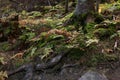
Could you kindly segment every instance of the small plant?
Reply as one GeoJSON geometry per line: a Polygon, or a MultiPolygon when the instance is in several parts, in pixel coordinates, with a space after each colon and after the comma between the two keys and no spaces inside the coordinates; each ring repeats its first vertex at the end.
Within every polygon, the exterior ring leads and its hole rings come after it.
{"type": "Polygon", "coordinates": [[[0,71],[0,80],[5,80],[5,78],[8,78],[7,72],[5,71],[0,71]]]}
{"type": "Polygon", "coordinates": [[[31,32],[26,32],[28,33],[25,33],[19,37],[20,40],[24,40],[29,41],[33,38],[35,37],[35,33],[31,32]]]}
{"type": "Polygon", "coordinates": [[[97,39],[88,39],[90,40],[86,41],[86,45],[87,47],[94,43],[98,43],[100,41],[97,39]]]}
{"type": "Polygon", "coordinates": [[[43,56],[42,55],[41,59],[47,58],[52,52],[53,54],[53,51],[51,47],[46,47],[45,49],[44,47],[43,56]]]}
{"type": "Polygon", "coordinates": [[[5,64],[4,57],[0,57],[0,63],[5,64]]]}
{"type": "Polygon", "coordinates": [[[37,11],[33,11],[29,13],[28,14],[29,18],[34,18],[41,17],[43,15],[39,12],[37,11]]]}

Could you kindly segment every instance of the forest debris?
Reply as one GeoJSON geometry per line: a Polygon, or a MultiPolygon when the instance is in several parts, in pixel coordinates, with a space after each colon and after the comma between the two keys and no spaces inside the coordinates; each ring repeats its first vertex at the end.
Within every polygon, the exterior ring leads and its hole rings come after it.
{"type": "Polygon", "coordinates": [[[71,34],[71,33],[64,30],[53,29],[49,31],[48,31],[46,35],[46,37],[47,37],[52,34],[54,34],[63,35],[66,39],[70,39],[72,35],[71,34]]]}
{"type": "Polygon", "coordinates": [[[37,20],[31,19],[23,19],[25,20],[20,20],[19,23],[21,25],[31,24],[36,25],[40,23],[46,23],[46,21],[45,20],[35,19],[37,20]]]}
{"type": "Polygon", "coordinates": [[[24,54],[25,53],[19,52],[21,53],[18,53],[12,56],[11,59],[16,59],[17,58],[22,59],[22,58],[24,54]]]}
{"type": "Polygon", "coordinates": [[[100,41],[97,39],[90,39],[87,41],[86,42],[87,45],[85,46],[89,46],[94,43],[98,43],[100,41]]]}
{"type": "Polygon", "coordinates": [[[0,80],[5,80],[5,78],[8,78],[7,72],[5,71],[0,71],[0,80]]]}
{"type": "Polygon", "coordinates": [[[118,45],[117,39],[114,44],[114,50],[116,50],[118,45]]]}
{"type": "Polygon", "coordinates": [[[113,53],[113,50],[108,48],[104,49],[102,49],[102,53],[106,53],[109,54],[113,53]]]}

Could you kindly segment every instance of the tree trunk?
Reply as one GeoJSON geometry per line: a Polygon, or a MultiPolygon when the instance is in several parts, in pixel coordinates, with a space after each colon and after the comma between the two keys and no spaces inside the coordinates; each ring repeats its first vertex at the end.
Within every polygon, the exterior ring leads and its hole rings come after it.
{"type": "Polygon", "coordinates": [[[96,4],[95,9],[96,10],[94,11],[99,12],[99,5],[101,1],[102,0],[95,0],[96,2],[95,6],[96,4]]]}
{"type": "Polygon", "coordinates": [[[95,11],[95,1],[93,0],[78,0],[78,2],[77,2],[75,10],[72,17],[62,25],[64,26],[69,25],[75,23],[75,27],[77,31],[79,31],[79,27],[82,26],[82,29],[84,33],[87,33],[87,30],[84,28],[86,28],[86,24],[89,22],[93,22],[94,20],[94,14],[93,14],[95,11]]]}
{"type": "Polygon", "coordinates": [[[91,13],[95,12],[95,9],[94,0],[78,0],[78,2],[75,9],[73,16],[75,16],[72,18],[77,19],[73,21],[76,23],[77,21],[77,25],[75,26],[77,31],[78,29],[79,31],[79,27],[81,24],[83,32],[85,35],[87,32],[86,28],[86,24],[89,22],[93,22],[93,14],[91,13]]]}
{"type": "Polygon", "coordinates": [[[78,4],[77,2],[76,8],[74,14],[74,15],[78,16],[82,14],[86,14],[90,12],[95,11],[94,4],[94,0],[78,0],[78,4]]]}
{"type": "Polygon", "coordinates": [[[65,13],[69,12],[68,11],[68,4],[69,0],[66,0],[65,5],[65,13]]]}

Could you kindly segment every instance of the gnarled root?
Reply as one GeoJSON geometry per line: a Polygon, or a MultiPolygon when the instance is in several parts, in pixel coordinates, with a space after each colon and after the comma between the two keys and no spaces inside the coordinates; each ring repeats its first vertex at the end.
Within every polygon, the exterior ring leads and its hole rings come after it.
{"type": "Polygon", "coordinates": [[[17,69],[13,71],[9,72],[8,73],[8,77],[10,77],[10,76],[20,72],[24,72],[22,71],[26,72],[26,74],[24,78],[21,80],[32,80],[34,71],[42,71],[46,69],[52,68],[58,64],[64,56],[68,54],[71,50],[71,49],[58,55],[53,58],[48,62],[43,64],[44,63],[40,64],[31,63],[23,65],[17,69]]]}

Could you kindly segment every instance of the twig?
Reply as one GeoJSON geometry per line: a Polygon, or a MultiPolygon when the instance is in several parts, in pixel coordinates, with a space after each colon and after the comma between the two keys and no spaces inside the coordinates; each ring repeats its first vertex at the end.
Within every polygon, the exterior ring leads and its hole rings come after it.
{"type": "Polygon", "coordinates": [[[117,39],[114,44],[114,50],[116,50],[118,45],[117,39]]]}

